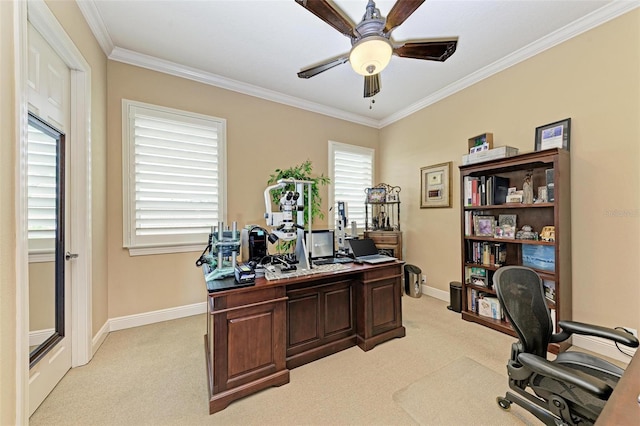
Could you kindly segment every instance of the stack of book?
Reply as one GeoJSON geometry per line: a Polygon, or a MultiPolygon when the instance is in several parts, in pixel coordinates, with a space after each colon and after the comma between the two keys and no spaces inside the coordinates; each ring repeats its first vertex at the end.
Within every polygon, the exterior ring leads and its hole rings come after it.
{"type": "Polygon", "coordinates": [[[465,251],[467,255],[466,261],[469,263],[473,263],[491,266],[502,266],[506,263],[507,249],[506,244],[502,243],[495,243],[475,241],[467,241],[468,247],[465,251]]]}
{"type": "Polygon", "coordinates": [[[484,176],[478,177],[464,176],[464,193],[465,207],[473,206],[494,205],[505,204],[509,186],[509,178],[498,176],[484,176]]]}

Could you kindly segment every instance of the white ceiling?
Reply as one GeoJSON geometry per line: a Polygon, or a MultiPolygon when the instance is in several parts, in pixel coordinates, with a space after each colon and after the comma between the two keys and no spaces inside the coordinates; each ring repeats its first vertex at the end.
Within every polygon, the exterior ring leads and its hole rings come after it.
{"type": "MultiPolygon", "coordinates": [[[[309,79],[299,79],[296,73],[302,69],[350,50],[350,40],[292,0],[158,0],[154,1],[78,0],[78,4],[106,54],[112,59],[174,74],[237,91],[376,127],[381,127],[512,65],[636,7],[638,2],[611,0],[497,0],[428,0],[392,33],[396,42],[407,40],[459,36],[456,53],[443,63],[396,57],[381,74],[382,88],[373,105],[363,97],[363,77],[356,74],[347,62],[309,79]]],[[[367,0],[334,0],[334,5],[355,23],[361,21],[367,0]]],[[[395,1],[380,0],[376,3],[383,16],[387,15],[395,1]]]]}

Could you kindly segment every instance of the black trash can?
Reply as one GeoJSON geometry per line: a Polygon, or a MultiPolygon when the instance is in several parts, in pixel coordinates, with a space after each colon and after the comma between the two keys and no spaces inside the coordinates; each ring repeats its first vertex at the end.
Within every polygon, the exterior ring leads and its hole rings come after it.
{"type": "Polygon", "coordinates": [[[405,273],[405,293],[413,297],[417,298],[421,297],[421,269],[414,265],[407,264],[404,269],[405,273]]]}
{"type": "Polygon", "coordinates": [[[461,301],[462,286],[460,282],[455,281],[450,283],[450,304],[447,308],[452,311],[460,313],[462,309],[462,299],[461,301]]]}

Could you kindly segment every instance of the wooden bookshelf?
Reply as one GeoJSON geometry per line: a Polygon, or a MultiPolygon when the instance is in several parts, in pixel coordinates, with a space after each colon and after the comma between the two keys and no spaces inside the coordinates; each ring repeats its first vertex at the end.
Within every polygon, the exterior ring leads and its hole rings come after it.
{"type": "MultiPolygon", "coordinates": [[[[515,332],[507,321],[480,315],[471,297],[474,293],[477,299],[482,292],[488,297],[495,297],[495,291],[492,287],[492,275],[499,267],[509,265],[526,265],[536,270],[543,280],[555,283],[555,300],[547,299],[555,323],[572,319],[570,192],[570,159],[568,150],[551,149],[480,163],[460,166],[461,204],[461,234],[462,318],[510,335],[515,336],[515,332]],[[490,193],[475,197],[474,202],[480,205],[471,205],[470,189],[474,180],[481,192],[481,181],[485,182],[485,192],[488,180],[497,181],[491,177],[508,178],[508,186],[521,190],[526,174],[533,176],[533,196],[538,197],[538,188],[547,184],[546,174],[548,169],[553,169],[553,200],[531,204],[495,202],[490,193]],[[537,234],[546,226],[555,226],[555,241],[501,238],[491,236],[475,236],[470,222],[475,215],[480,216],[494,216],[497,222],[500,215],[516,215],[516,230],[520,230],[523,225],[530,225],[537,234]],[[487,258],[478,257],[478,249],[500,244],[506,252],[506,259],[501,263],[481,262],[487,258]],[[531,264],[527,257],[523,258],[523,251],[535,251],[539,248],[546,252],[553,251],[551,258],[544,259],[547,263],[531,264]],[[487,287],[476,285],[470,282],[471,271],[485,271],[487,287]]],[[[550,345],[549,350],[556,353],[566,350],[572,343],[564,341],[561,345],[550,345]]]]}

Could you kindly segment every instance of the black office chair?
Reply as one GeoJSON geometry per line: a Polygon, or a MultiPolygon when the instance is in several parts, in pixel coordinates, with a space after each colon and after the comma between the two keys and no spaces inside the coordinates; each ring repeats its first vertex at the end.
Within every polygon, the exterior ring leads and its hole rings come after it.
{"type": "Polygon", "coordinates": [[[512,345],[511,357],[507,365],[510,389],[514,391],[497,398],[498,406],[507,411],[513,402],[530,412],[547,425],[588,425],[594,423],[624,370],[604,360],[588,354],[569,351],[560,353],[554,361],[547,360],[547,348],[549,343],[563,342],[573,334],[587,335],[605,338],[630,347],[638,347],[638,339],[626,332],[572,321],[558,321],[560,332],[553,335],[552,321],[545,297],[541,278],[533,269],[520,266],[506,266],[498,269],[493,276],[494,287],[505,314],[520,339],[512,345]]]}

